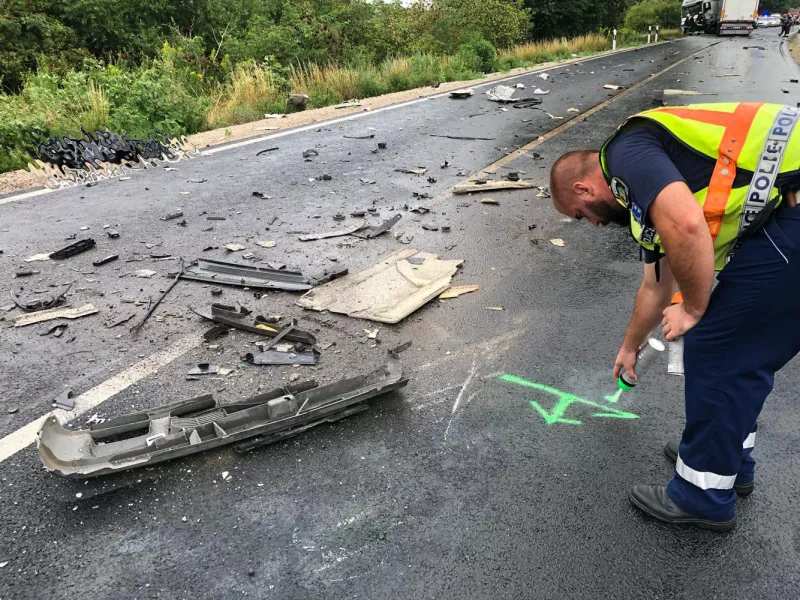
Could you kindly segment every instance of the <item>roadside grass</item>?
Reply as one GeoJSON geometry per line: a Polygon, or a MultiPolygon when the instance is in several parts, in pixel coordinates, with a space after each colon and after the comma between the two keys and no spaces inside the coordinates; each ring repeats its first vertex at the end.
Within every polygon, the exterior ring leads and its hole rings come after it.
{"type": "MultiPolygon", "coordinates": [[[[548,62],[591,55],[612,49],[609,35],[595,33],[573,38],[531,42],[497,52],[488,42],[464,45],[453,56],[424,53],[389,59],[377,64],[364,59],[356,60],[349,64],[302,64],[276,70],[267,65],[247,63],[233,67],[221,81],[206,81],[202,75],[181,64],[174,49],[166,45],[161,59],[140,67],[94,64],[85,71],[57,74],[44,67],[28,76],[22,93],[17,95],[0,94],[0,172],[26,167],[29,157],[26,149],[37,132],[80,136],[80,127],[90,131],[107,127],[139,137],[158,129],[171,136],[187,134],[260,120],[265,113],[288,113],[295,109],[285,101],[288,92],[309,94],[309,108],[325,107],[352,99],[360,99],[447,82],[477,79],[485,73],[539,65],[548,62]]],[[[620,29],[617,38],[618,49],[646,43],[646,35],[620,29]]],[[[661,31],[662,38],[677,37],[678,31],[661,31]]]]}

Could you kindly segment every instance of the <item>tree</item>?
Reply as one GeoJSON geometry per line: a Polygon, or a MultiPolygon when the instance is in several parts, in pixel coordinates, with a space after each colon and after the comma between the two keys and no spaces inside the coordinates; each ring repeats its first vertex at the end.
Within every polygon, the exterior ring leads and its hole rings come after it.
{"type": "Polygon", "coordinates": [[[79,64],[82,54],[75,46],[75,35],[73,31],[46,13],[49,3],[44,0],[27,1],[23,0],[6,0],[0,9],[0,82],[6,90],[17,91],[21,88],[25,73],[35,69],[39,59],[55,66],[62,67],[79,64]]]}
{"type": "Polygon", "coordinates": [[[680,27],[681,12],[681,4],[680,0],[644,0],[632,6],[628,11],[625,18],[625,27],[637,31],[646,31],[648,27],[658,25],[662,28],[676,28],[680,27]]]}

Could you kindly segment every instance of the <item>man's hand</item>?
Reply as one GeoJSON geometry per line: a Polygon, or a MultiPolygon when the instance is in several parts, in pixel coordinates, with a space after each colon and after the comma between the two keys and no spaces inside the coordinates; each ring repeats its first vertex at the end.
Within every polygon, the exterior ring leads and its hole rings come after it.
{"type": "Polygon", "coordinates": [[[634,370],[637,356],[637,349],[631,349],[623,345],[616,358],[613,370],[614,381],[616,382],[618,379],[622,368],[625,368],[627,374],[632,382],[636,382],[637,378],[634,370]]]}
{"type": "Polygon", "coordinates": [[[663,312],[662,329],[663,333],[668,341],[673,341],[678,338],[683,336],[699,322],[700,318],[693,316],[686,312],[682,303],[667,307],[663,312]]]}

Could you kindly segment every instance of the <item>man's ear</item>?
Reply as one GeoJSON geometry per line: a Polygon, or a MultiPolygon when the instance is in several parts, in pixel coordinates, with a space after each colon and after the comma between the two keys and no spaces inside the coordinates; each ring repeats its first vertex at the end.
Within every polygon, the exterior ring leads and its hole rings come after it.
{"type": "Polygon", "coordinates": [[[586,194],[591,194],[591,188],[586,184],[580,181],[576,181],[572,186],[572,189],[575,194],[579,196],[586,194]]]}

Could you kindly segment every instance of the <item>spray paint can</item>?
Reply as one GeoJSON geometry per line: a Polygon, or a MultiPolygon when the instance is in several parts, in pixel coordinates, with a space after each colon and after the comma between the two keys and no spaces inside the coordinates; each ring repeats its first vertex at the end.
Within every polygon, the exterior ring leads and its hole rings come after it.
{"type": "MultiPolygon", "coordinates": [[[[665,350],[664,344],[659,340],[655,338],[649,338],[640,348],[637,354],[635,366],[637,378],[641,378],[649,368],[665,350]]],[[[631,390],[636,386],[636,382],[630,381],[624,368],[623,368],[618,379],[618,385],[621,390],[631,390]]]]}
{"type": "Polygon", "coordinates": [[[668,356],[668,373],[670,374],[682,376],[684,375],[684,364],[683,360],[684,350],[684,341],[683,336],[669,343],[668,356]]]}

